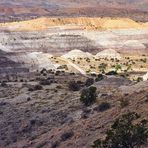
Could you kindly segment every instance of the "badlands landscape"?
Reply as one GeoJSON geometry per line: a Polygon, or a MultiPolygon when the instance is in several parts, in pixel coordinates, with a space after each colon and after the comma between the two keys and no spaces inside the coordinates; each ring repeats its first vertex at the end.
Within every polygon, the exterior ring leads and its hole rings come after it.
{"type": "Polygon", "coordinates": [[[0,93],[0,148],[148,148],[148,127],[147,123],[148,117],[148,23],[147,0],[138,1],[126,0],[125,2],[118,0],[102,1],[92,0],[92,2],[86,1],[71,1],[47,0],[43,2],[41,0],[26,2],[22,0],[18,2],[14,0],[9,1],[1,0],[0,3],[0,93]]]}
{"type": "Polygon", "coordinates": [[[26,20],[34,18],[50,16],[48,17],[82,17],[80,16],[87,17],[124,17],[136,20],[137,21],[147,22],[148,20],[148,4],[147,0],[94,0],[61,0],[38,0],[34,1],[32,0],[28,1],[24,0],[1,0],[0,3],[0,22],[22,20],[26,20]]]}

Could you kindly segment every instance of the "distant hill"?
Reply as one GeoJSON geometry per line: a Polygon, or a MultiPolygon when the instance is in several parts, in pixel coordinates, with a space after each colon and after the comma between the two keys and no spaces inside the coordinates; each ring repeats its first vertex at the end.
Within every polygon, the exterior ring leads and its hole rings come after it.
{"type": "Polygon", "coordinates": [[[80,16],[86,16],[103,17],[107,16],[112,17],[128,17],[133,19],[137,21],[148,21],[148,1],[146,0],[94,0],[64,0],[35,0],[37,1],[32,0],[28,1],[24,0],[15,1],[17,0],[1,0],[0,3],[0,21],[2,22],[7,21],[22,20],[27,19],[44,16],[58,16],[56,17],[69,16],[73,17],[80,16]]]}

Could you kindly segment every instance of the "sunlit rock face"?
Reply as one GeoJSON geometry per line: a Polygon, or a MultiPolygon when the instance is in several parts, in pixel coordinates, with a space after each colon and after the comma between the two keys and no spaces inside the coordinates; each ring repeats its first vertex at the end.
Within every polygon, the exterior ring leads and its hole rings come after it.
{"type": "Polygon", "coordinates": [[[147,23],[138,23],[133,21],[129,19],[122,19],[100,18],[96,19],[90,18],[72,18],[74,19],[66,18],[61,20],[55,19],[41,18],[41,19],[19,22],[12,23],[0,24],[0,50],[3,54],[0,55],[2,66],[3,64],[4,69],[0,71],[12,71],[7,69],[14,68],[14,71],[17,72],[34,71],[38,69],[45,68],[53,69],[57,67],[50,60],[51,55],[60,56],[70,51],[75,49],[80,50],[85,52],[89,52],[92,54],[96,54],[101,51],[109,49],[112,49],[116,51],[121,54],[135,55],[139,55],[148,54],[148,32],[147,23]]]}

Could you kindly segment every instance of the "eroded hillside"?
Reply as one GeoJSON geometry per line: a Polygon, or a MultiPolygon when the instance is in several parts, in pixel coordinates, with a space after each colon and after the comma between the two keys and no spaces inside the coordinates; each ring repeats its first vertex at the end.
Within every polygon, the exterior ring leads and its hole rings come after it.
{"type": "Polygon", "coordinates": [[[96,54],[101,51],[107,49],[112,49],[122,54],[138,56],[146,55],[147,57],[148,51],[148,27],[147,23],[139,23],[127,18],[97,18],[81,17],[79,18],[41,18],[28,21],[24,21],[8,23],[1,23],[0,26],[1,33],[0,34],[0,51],[1,49],[0,61],[2,66],[0,68],[1,73],[9,72],[14,73],[15,71],[20,73],[21,72],[35,71],[39,69],[45,68],[52,69],[56,69],[61,63],[52,62],[50,57],[59,56],[65,54],[71,50],[77,49],[82,51],[91,53],[92,54],[96,54]]]}
{"type": "Polygon", "coordinates": [[[0,0],[0,148],[90,148],[101,144],[103,148],[140,148],[148,148],[148,49],[148,0],[46,0],[0,0]],[[106,143],[100,142],[106,139],[106,143]],[[123,115],[127,118],[122,119],[123,115]],[[108,130],[112,128],[112,132],[108,130]]]}
{"type": "MultiPolygon", "coordinates": [[[[96,138],[103,138],[107,129],[108,129],[114,120],[121,115],[129,111],[136,112],[141,115],[141,119],[147,119],[148,115],[148,81],[138,83],[132,82],[125,78],[118,76],[103,76],[104,78],[100,81],[94,82],[93,86],[97,87],[97,102],[88,107],[84,106],[80,100],[81,91],[87,87],[86,83],[87,77],[80,75],[71,75],[67,73],[62,73],[59,75],[55,75],[49,72],[45,75],[44,73],[38,73],[27,78],[16,77],[17,81],[14,79],[0,86],[0,135],[1,133],[0,142],[0,146],[8,148],[32,147],[63,148],[79,148],[81,147],[90,148],[96,138]],[[79,91],[72,91],[69,86],[69,82],[77,81],[80,85],[79,91]],[[109,107],[104,110],[98,109],[103,102],[109,103],[109,107]],[[125,103],[121,100],[126,100],[126,104],[123,107],[122,103],[125,103]]],[[[95,79],[92,75],[88,77],[95,79]]],[[[147,144],[142,147],[147,148],[147,144]]]]}

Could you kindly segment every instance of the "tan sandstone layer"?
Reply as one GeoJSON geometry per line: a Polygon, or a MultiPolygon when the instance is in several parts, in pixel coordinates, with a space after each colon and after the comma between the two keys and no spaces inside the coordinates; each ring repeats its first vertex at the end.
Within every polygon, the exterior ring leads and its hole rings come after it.
{"type": "Polygon", "coordinates": [[[136,29],[148,29],[148,23],[139,23],[127,18],[105,18],[92,18],[88,17],[70,18],[48,18],[42,17],[44,18],[32,19],[34,20],[16,22],[6,23],[1,23],[0,26],[1,28],[6,29],[21,31],[30,31],[41,30],[45,30],[49,28],[49,27],[58,26],[71,25],[75,25],[81,27],[83,27],[83,29],[90,30],[99,30],[118,29],[131,29],[129,28],[136,29]]]}

